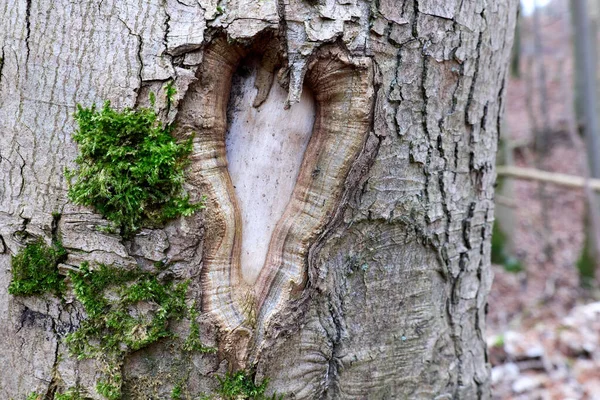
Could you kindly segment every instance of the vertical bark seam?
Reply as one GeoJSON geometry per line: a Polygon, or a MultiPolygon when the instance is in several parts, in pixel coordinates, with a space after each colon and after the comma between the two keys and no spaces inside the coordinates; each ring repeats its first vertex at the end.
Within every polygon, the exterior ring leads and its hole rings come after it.
{"type": "Polygon", "coordinates": [[[30,54],[30,46],[31,24],[31,16],[32,0],[26,0],[26,12],[25,16],[26,20],[25,19],[26,25],[26,36],[25,40],[26,52],[26,58],[25,62],[27,66],[28,63],[30,54]]]}

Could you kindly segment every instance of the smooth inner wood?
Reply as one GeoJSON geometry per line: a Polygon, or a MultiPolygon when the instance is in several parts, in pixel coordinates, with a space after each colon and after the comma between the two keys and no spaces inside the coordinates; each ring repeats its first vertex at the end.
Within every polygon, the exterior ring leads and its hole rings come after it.
{"type": "Polygon", "coordinates": [[[242,64],[233,79],[231,95],[228,110],[228,131],[226,137],[226,144],[228,167],[241,213],[241,249],[240,260],[242,276],[245,282],[251,285],[254,283],[265,263],[272,235],[277,223],[281,218],[291,197],[312,131],[315,118],[315,102],[309,91],[304,89],[301,101],[285,111],[283,106],[288,93],[275,82],[271,87],[268,97],[264,103],[257,108],[252,106],[257,90],[254,85],[259,65],[258,60],[251,59],[242,64]]]}

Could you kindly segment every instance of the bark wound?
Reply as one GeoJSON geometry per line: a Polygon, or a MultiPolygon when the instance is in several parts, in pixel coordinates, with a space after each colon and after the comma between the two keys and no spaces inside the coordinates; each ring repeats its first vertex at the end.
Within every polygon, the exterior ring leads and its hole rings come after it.
{"type": "MultiPolygon", "coordinates": [[[[327,46],[318,51],[308,64],[305,77],[305,86],[314,96],[315,117],[310,138],[300,139],[296,152],[305,149],[298,167],[287,176],[293,180],[290,187],[291,194],[272,194],[276,202],[283,203],[281,217],[275,222],[258,276],[244,279],[241,252],[244,232],[266,231],[246,224],[267,223],[259,218],[243,218],[240,200],[228,168],[226,143],[227,129],[227,109],[235,71],[251,55],[262,53],[261,48],[279,48],[274,41],[247,46],[227,43],[226,39],[218,38],[205,49],[204,61],[197,74],[198,80],[189,88],[178,115],[178,133],[182,138],[195,133],[189,180],[192,196],[207,195],[207,212],[202,216],[205,229],[202,277],[202,309],[213,317],[221,332],[220,351],[229,361],[232,368],[244,368],[250,355],[261,351],[264,335],[276,315],[303,290],[306,285],[309,249],[319,241],[333,217],[342,206],[348,173],[363,148],[370,129],[373,98],[373,69],[369,58],[352,58],[336,46],[327,46]]],[[[264,56],[256,78],[257,90],[254,106],[267,105],[274,90],[270,88],[278,56],[269,50],[264,56]]],[[[280,145],[288,132],[280,132],[271,139],[280,145]]],[[[304,106],[309,112],[300,113],[302,119],[310,118],[310,98],[304,106]]],[[[235,158],[238,146],[231,144],[229,158],[235,158]]],[[[243,173],[233,173],[237,185],[243,173]]],[[[240,134],[235,129],[231,129],[231,135],[240,134]]],[[[285,114],[283,102],[279,110],[285,114]]],[[[278,113],[276,106],[269,113],[278,113]]],[[[276,122],[281,115],[272,115],[276,122]]],[[[238,140],[232,136],[229,142],[238,140]]]]}

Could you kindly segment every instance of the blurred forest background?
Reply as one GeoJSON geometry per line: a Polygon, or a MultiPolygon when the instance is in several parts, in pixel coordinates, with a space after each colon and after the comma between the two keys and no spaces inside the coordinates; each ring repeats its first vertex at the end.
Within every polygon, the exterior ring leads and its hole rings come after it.
{"type": "Polygon", "coordinates": [[[600,215],[600,39],[600,1],[570,0],[522,0],[509,79],[506,84],[505,119],[499,146],[496,197],[496,219],[492,244],[492,257],[495,279],[489,299],[488,329],[487,338],[490,351],[494,397],[498,399],[600,399],[600,215]]]}

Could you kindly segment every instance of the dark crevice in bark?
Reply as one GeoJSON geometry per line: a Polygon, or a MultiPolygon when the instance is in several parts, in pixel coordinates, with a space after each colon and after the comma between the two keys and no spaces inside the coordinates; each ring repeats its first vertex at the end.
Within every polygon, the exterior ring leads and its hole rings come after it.
{"type": "Polygon", "coordinates": [[[30,21],[31,17],[31,12],[32,0],[26,0],[26,16],[25,14],[26,22],[26,36],[25,40],[26,52],[26,65],[28,64],[30,53],[30,45],[31,25],[30,21]]]}
{"type": "Polygon", "coordinates": [[[469,113],[475,90],[477,82],[480,64],[481,56],[481,49],[483,38],[483,31],[480,31],[478,38],[478,41],[476,47],[476,55],[477,53],[474,71],[465,107],[465,121],[467,126],[471,127],[472,125],[469,121],[469,113]]]}
{"type": "Polygon", "coordinates": [[[485,217],[484,222],[481,228],[481,234],[480,251],[480,255],[484,257],[484,246],[486,239],[486,233],[488,225],[489,217],[489,211],[490,211],[489,207],[487,207],[485,213],[485,217]]]}
{"type": "MultiPolygon", "coordinates": [[[[454,151],[454,167],[455,171],[458,170],[459,152],[459,142],[455,142],[454,151]]],[[[455,172],[454,176],[456,179],[456,175],[457,175],[455,172]]]]}
{"type": "MultiPolygon", "coordinates": [[[[460,252],[459,266],[459,270],[456,275],[451,278],[451,285],[450,296],[446,303],[446,315],[451,331],[450,337],[452,341],[454,350],[457,360],[457,384],[455,385],[453,398],[460,399],[460,389],[464,386],[463,375],[464,374],[463,367],[463,340],[460,334],[462,328],[459,322],[463,315],[458,312],[458,308],[453,307],[458,305],[462,302],[460,290],[462,275],[466,270],[469,263],[469,251],[460,252]]],[[[471,232],[472,220],[474,214],[476,202],[470,203],[467,217],[463,221],[463,230],[462,234],[464,243],[468,250],[471,250],[470,236],[471,232]]],[[[479,280],[481,281],[481,262],[480,267],[477,272],[479,280]]]]}
{"type": "Polygon", "coordinates": [[[402,102],[402,94],[401,90],[399,86],[398,74],[402,63],[402,48],[400,45],[396,57],[396,64],[394,78],[390,83],[387,99],[393,107],[394,113],[393,120],[397,135],[400,136],[402,131],[400,123],[398,119],[398,111],[399,107],[398,103],[402,102]],[[395,100],[390,99],[390,95],[394,90],[394,86],[398,86],[398,94],[401,99],[395,100]]]}
{"type": "MultiPolygon", "coordinates": [[[[444,230],[445,238],[445,243],[450,243],[450,229],[452,218],[451,213],[448,207],[448,202],[445,185],[443,177],[444,177],[444,171],[438,171],[438,180],[439,188],[441,196],[441,202],[444,213],[446,216],[446,225],[444,230]]],[[[447,263],[448,261],[446,258],[445,260],[447,263]]]]}
{"type": "Polygon", "coordinates": [[[25,183],[24,168],[26,164],[24,157],[23,157],[19,151],[19,147],[15,147],[15,151],[22,161],[22,163],[19,168],[19,174],[21,179],[21,183],[17,197],[18,196],[19,198],[21,196],[24,189],[25,183]]]}
{"type": "Polygon", "coordinates": [[[6,252],[7,248],[6,244],[2,235],[0,235],[0,254],[4,254],[6,252]]]}
{"type": "Polygon", "coordinates": [[[483,109],[483,113],[480,126],[481,126],[482,130],[485,130],[487,123],[487,116],[488,112],[489,102],[486,102],[483,109]]]}
{"type": "MultiPolygon", "coordinates": [[[[484,333],[481,328],[483,323],[480,320],[480,315],[479,311],[475,311],[475,326],[477,337],[482,344],[486,343],[485,342],[484,333]]],[[[479,293],[481,289],[482,281],[483,263],[482,258],[478,264],[477,273],[477,277],[479,284],[477,292],[476,299],[479,297],[479,293]]],[[[482,398],[483,385],[486,382],[479,382],[474,376],[474,380],[478,395],[478,398],[482,398]]],[[[487,346],[483,344],[483,349],[484,357],[487,364],[487,346]]]]}
{"type": "Polygon", "coordinates": [[[474,215],[476,204],[475,202],[470,202],[467,218],[463,219],[463,240],[465,245],[467,249],[471,250],[472,246],[470,237],[471,229],[472,219],[474,215]]]}
{"type": "Polygon", "coordinates": [[[133,35],[137,37],[138,41],[138,45],[136,53],[136,56],[140,65],[139,64],[138,75],[139,83],[140,81],[139,87],[141,87],[141,85],[143,77],[142,73],[143,71],[143,66],[142,51],[143,41],[141,35],[133,34],[133,35]]]}
{"type": "MultiPolygon", "coordinates": [[[[431,143],[431,136],[429,131],[428,122],[428,97],[426,89],[426,84],[428,77],[428,68],[429,56],[424,54],[423,57],[421,81],[421,90],[423,102],[422,119],[422,124],[424,132],[429,142],[431,143]]],[[[426,164],[429,165],[429,159],[428,159],[426,164]]],[[[428,146],[430,147],[429,151],[431,151],[431,144],[428,146]]],[[[428,157],[431,155],[428,153],[428,157]]]]}
{"type": "MultiPolygon", "coordinates": [[[[44,400],[53,400],[59,384],[60,384],[60,377],[57,370],[60,363],[60,334],[56,328],[57,324],[54,318],[50,318],[51,328],[53,334],[56,340],[56,344],[54,354],[53,363],[51,371],[52,375],[48,388],[44,397],[44,400]]],[[[62,312],[60,307],[59,309],[58,320],[60,320],[61,314],[62,312]]],[[[50,314],[49,310],[49,306],[47,303],[47,314],[50,314]]]]}
{"type": "MultiPolygon", "coordinates": [[[[483,179],[485,172],[492,170],[492,164],[488,161],[475,167],[474,152],[472,152],[472,157],[470,167],[475,179],[475,185],[480,193],[483,189],[483,179]]],[[[482,116],[480,121],[480,125],[482,132],[485,132],[487,123],[489,102],[486,103],[483,108],[482,116]]],[[[473,144],[473,138],[472,136],[471,141],[472,146],[473,144]]]]}
{"type": "MultiPolygon", "coordinates": [[[[428,143],[427,154],[424,169],[424,178],[425,176],[424,189],[427,209],[431,206],[432,200],[430,190],[430,182],[432,178],[432,173],[428,167],[431,165],[432,156],[433,150],[431,136],[428,124],[428,107],[429,101],[426,89],[426,85],[428,77],[428,67],[429,57],[423,53],[422,61],[421,82],[421,93],[423,101],[422,116],[422,127],[428,143]]],[[[432,222],[429,217],[429,213],[426,213],[426,219],[428,222],[432,222]]]]}
{"type": "Polygon", "coordinates": [[[456,286],[459,279],[453,279],[450,296],[446,301],[446,315],[450,330],[450,337],[457,362],[457,370],[456,379],[457,383],[453,385],[454,389],[453,399],[459,399],[458,392],[463,368],[462,363],[462,350],[460,344],[460,337],[457,336],[457,327],[453,317],[454,312],[453,305],[458,303],[456,296],[456,286]]]}
{"type": "Polygon", "coordinates": [[[439,155],[444,161],[444,168],[442,169],[446,170],[447,165],[447,160],[443,146],[442,134],[443,130],[443,123],[444,119],[443,117],[438,120],[438,124],[439,132],[436,140],[436,144],[439,155]]]}
{"type": "Polygon", "coordinates": [[[336,308],[341,307],[342,297],[340,296],[334,301],[331,297],[329,300],[329,307],[330,317],[334,325],[335,331],[333,335],[328,333],[328,338],[332,346],[331,357],[328,362],[326,381],[326,388],[321,397],[323,399],[334,399],[339,397],[339,369],[341,361],[339,355],[341,345],[342,333],[344,329],[341,320],[342,317],[336,308]]]}
{"type": "Polygon", "coordinates": [[[500,148],[500,144],[502,129],[501,130],[502,125],[502,121],[504,104],[504,91],[505,87],[506,77],[504,77],[501,82],[500,89],[498,95],[499,103],[497,117],[496,121],[497,143],[498,148],[500,148]]]}
{"type": "Polygon", "coordinates": [[[412,31],[412,35],[415,39],[419,37],[418,32],[418,25],[419,5],[418,0],[414,0],[413,9],[414,12],[413,19],[411,27],[412,31]]]}
{"type": "MultiPolygon", "coordinates": [[[[3,46],[1,50],[0,57],[0,84],[2,81],[3,75],[2,75],[5,62],[5,47],[3,46]]],[[[0,155],[0,163],[2,159],[2,158],[0,155]]]]}
{"type": "Polygon", "coordinates": [[[58,213],[54,213],[52,214],[51,233],[52,239],[55,243],[56,242],[60,241],[59,233],[58,230],[60,221],[62,214],[58,213]]]}
{"type": "Polygon", "coordinates": [[[401,16],[404,17],[406,16],[408,5],[409,1],[407,1],[405,0],[402,5],[401,16]]]}
{"type": "Polygon", "coordinates": [[[143,41],[142,36],[138,34],[133,32],[133,31],[127,24],[124,20],[117,16],[117,17],[123,24],[127,30],[129,35],[136,37],[138,44],[136,51],[136,57],[139,63],[139,67],[137,75],[138,75],[139,84],[137,90],[138,91],[141,89],[143,80],[142,77],[143,66],[142,51],[143,41]]]}
{"type": "Polygon", "coordinates": [[[168,36],[170,32],[170,25],[171,17],[167,10],[168,8],[166,0],[163,3],[163,7],[165,15],[164,26],[164,30],[163,43],[165,47],[165,52],[169,53],[168,52],[168,36]]]}

